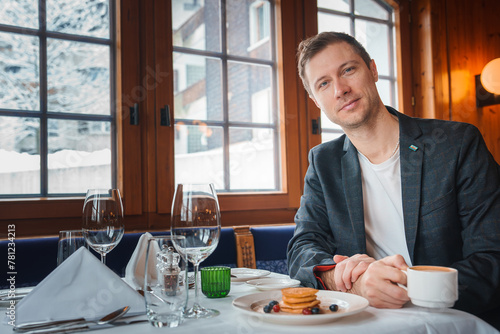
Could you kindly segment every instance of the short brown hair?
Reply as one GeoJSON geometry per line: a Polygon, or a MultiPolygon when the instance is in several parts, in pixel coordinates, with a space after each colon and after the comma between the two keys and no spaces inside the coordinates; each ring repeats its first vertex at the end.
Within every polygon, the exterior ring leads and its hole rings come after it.
{"type": "Polygon", "coordinates": [[[370,56],[362,45],[353,37],[347,34],[339,32],[322,32],[301,42],[298,47],[297,55],[298,61],[298,73],[307,92],[311,95],[311,90],[305,74],[305,67],[310,60],[312,58],[317,54],[322,51],[328,46],[335,43],[346,42],[351,46],[355,53],[360,56],[369,68],[370,68],[371,57],[370,56]]]}

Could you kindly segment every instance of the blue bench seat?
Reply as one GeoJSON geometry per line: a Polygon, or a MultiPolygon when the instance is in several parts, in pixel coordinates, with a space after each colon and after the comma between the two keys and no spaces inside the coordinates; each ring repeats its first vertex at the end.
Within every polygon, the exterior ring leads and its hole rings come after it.
{"type": "MultiPolygon", "coordinates": [[[[56,268],[57,264],[57,257],[58,237],[49,237],[45,238],[21,239],[15,239],[15,263],[16,279],[15,284],[16,288],[35,286],[56,268]]],[[[128,261],[129,261],[142,233],[126,233],[118,245],[107,255],[106,262],[107,266],[121,277],[125,277],[125,271],[128,261]]],[[[236,267],[236,248],[233,228],[222,228],[218,246],[214,252],[205,261],[201,263],[200,267],[216,265],[224,265],[232,267],[236,267]]],[[[9,283],[7,280],[7,272],[3,271],[4,279],[0,279],[0,289],[5,289],[9,288],[9,283]]],[[[1,254],[7,254],[9,240],[4,240],[0,242],[0,250],[1,254]]],[[[152,235],[161,235],[168,234],[168,232],[153,232],[152,235]]]]}

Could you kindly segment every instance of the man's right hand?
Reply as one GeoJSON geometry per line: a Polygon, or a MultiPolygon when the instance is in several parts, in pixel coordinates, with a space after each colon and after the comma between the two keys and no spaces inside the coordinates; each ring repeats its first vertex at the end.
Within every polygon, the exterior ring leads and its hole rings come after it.
{"type": "Polygon", "coordinates": [[[397,283],[406,286],[407,282],[407,276],[400,270],[406,270],[408,266],[401,255],[393,255],[371,263],[366,270],[354,284],[352,288],[349,292],[365,297],[369,302],[371,306],[379,308],[401,308],[409,299],[406,290],[398,286],[397,283]]]}

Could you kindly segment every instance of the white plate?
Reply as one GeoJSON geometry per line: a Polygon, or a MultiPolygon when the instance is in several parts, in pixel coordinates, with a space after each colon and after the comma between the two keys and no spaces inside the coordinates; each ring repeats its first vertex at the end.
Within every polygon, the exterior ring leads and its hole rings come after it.
{"type": "Polygon", "coordinates": [[[11,292],[11,297],[15,297],[13,298],[9,298],[9,295],[10,289],[0,290],[0,306],[2,306],[9,305],[11,300],[12,299],[16,300],[16,304],[34,288],[32,287],[29,287],[25,288],[19,288],[15,289],[13,296],[11,292]]]}
{"type": "Polygon", "coordinates": [[[261,278],[259,279],[253,279],[246,282],[246,284],[250,285],[262,291],[275,290],[292,287],[296,287],[300,286],[301,281],[287,278],[261,278]]]}
{"type": "Polygon", "coordinates": [[[369,303],[365,298],[357,295],[333,291],[319,290],[316,297],[321,301],[320,307],[326,310],[325,313],[308,315],[287,313],[282,311],[279,312],[263,313],[263,307],[273,300],[281,301],[281,291],[273,291],[257,293],[244,296],[237,298],[233,301],[233,306],[240,311],[250,316],[256,316],[264,321],[281,324],[294,325],[311,325],[327,323],[335,320],[344,317],[358,313],[366,309],[369,303]],[[327,309],[332,304],[337,304],[339,308],[338,312],[332,312],[327,309]]]}
{"type": "Polygon", "coordinates": [[[231,281],[234,282],[245,282],[249,280],[260,278],[264,277],[270,274],[270,271],[264,270],[255,269],[247,268],[232,268],[231,271],[231,281]]]}

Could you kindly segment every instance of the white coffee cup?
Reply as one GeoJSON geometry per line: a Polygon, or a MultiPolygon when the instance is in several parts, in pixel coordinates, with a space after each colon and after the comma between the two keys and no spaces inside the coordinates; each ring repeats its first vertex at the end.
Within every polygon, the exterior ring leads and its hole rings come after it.
{"type": "Polygon", "coordinates": [[[452,307],[458,298],[458,271],[453,268],[437,266],[426,266],[425,265],[409,267],[406,272],[407,276],[407,287],[408,295],[414,305],[432,308],[443,308],[452,307]]]}

